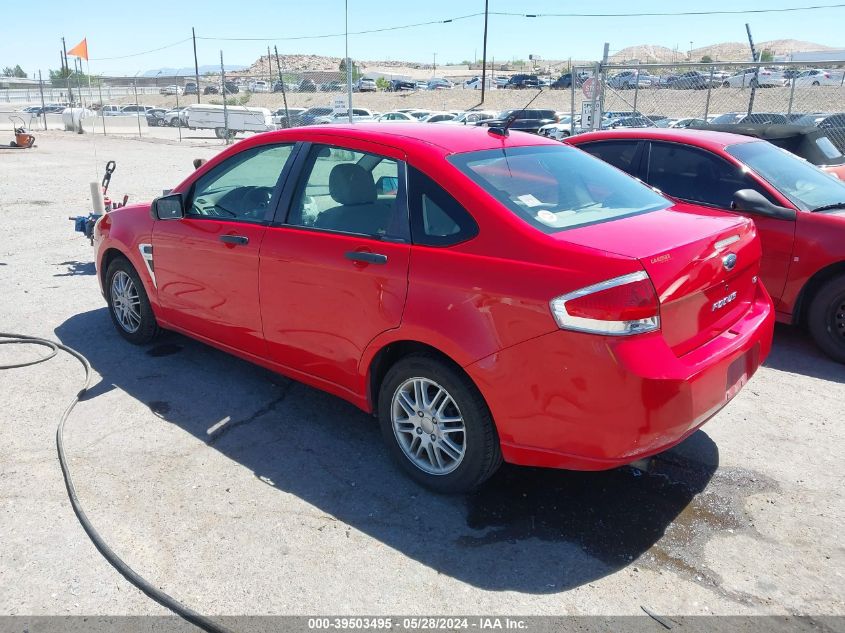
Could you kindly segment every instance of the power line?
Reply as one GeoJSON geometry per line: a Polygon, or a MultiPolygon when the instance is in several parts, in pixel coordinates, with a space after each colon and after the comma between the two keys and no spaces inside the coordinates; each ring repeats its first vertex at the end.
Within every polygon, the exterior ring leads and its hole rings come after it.
{"type": "MultiPolygon", "coordinates": [[[[653,17],[670,17],[782,13],[845,8],[845,3],[824,5],[814,5],[780,8],[746,9],[695,11],[663,12],[598,13],[540,13],[492,12],[488,14],[504,17],[539,18],[550,17],[568,18],[653,17]]],[[[433,25],[445,24],[482,16],[483,12],[475,13],[444,19],[349,32],[348,35],[361,35],[402,30],[433,25]]],[[[346,36],[345,32],[300,36],[276,37],[235,37],[197,36],[197,39],[223,41],[290,41],[323,39],[346,36]]]]}
{"type": "Polygon", "coordinates": [[[156,48],[136,53],[112,57],[90,58],[90,61],[104,61],[122,59],[136,57],[159,51],[176,46],[191,40],[193,38],[189,37],[182,40],[156,48]]]}

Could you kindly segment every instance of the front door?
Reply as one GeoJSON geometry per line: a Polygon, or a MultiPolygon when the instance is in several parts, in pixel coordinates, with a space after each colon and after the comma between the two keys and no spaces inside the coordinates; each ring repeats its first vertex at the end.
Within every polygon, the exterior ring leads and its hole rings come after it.
{"type": "Polygon", "coordinates": [[[310,147],[296,183],[291,183],[289,209],[267,231],[261,248],[259,280],[262,294],[261,310],[270,358],[280,364],[356,393],[360,390],[358,365],[365,348],[377,335],[400,325],[407,292],[410,246],[403,154],[393,148],[348,140],[343,147],[315,144],[310,147]]]}
{"type": "Polygon", "coordinates": [[[198,179],[187,194],[185,217],[177,220],[157,220],[153,232],[153,259],[158,295],[164,320],[172,325],[219,344],[260,357],[267,357],[261,323],[258,278],[258,254],[279,190],[280,177],[292,152],[293,144],[258,146],[236,154],[198,179]]]}

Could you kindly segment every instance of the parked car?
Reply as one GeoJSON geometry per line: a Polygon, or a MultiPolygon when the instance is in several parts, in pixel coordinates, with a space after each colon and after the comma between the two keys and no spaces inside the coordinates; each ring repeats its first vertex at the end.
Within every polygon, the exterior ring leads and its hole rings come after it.
{"type": "Polygon", "coordinates": [[[173,84],[160,89],[160,94],[167,95],[181,95],[184,93],[184,89],[180,86],[173,84]]]}
{"type": "Polygon", "coordinates": [[[378,417],[387,450],[413,479],[440,492],[471,491],[494,473],[501,462],[572,469],[607,470],[663,451],[686,438],[734,397],[769,354],[773,325],[772,303],[758,279],[761,249],[752,221],[671,201],[619,171],[571,147],[534,135],[484,133],[465,127],[367,124],[300,128],[255,135],[217,154],[167,194],[148,204],[134,204],[105,215],[93,230],[98,276],[116,332],[130,343],[148,344],[162,328],[173,329],[335,395],[378,417]]]}
{"type": "Polygon", "coordinates": [[[502,127],[512,119],[508,129],[533,133],[537,133],[540,128],[545,125],[558,122],[557,116],[554,110],[531,109],[511,109],[499,112],[494,119],[490,119],[478,122],[476,125],[490,127],[502,127]]]}
{"type": "Polygon", "coordinates": [[[453,85],[450,81],[440,78],[434,78],[429,80],[426,86],[426,90],[435,90],[452,89],[453,85]]]}
{"type": "Polygon", "coordinates": [[[674,78],[669,80],[667,86],[673,89],[692,89],[696,90],[707,89],[709,84],[709,77],[698,71],[690,71],[681,74],[674,78]]]}
{"type": "Polygon", "coordinates": [[[419,109],[411,109],[407,112],[418,121],[421,121],[432,113],[432,111],[425,110],[419,109]]]}
{"type": "Polygon", "coordinates": [[[633,71],[623,71],[608,79],[607,83],[610,88],[625,90],[637,88],[650,88],[657,83],[657,79],[653,77],[646,71],[631,70],[633,71]]]}
{"type": "MultiPolygon", "coordinates": [[[[315,117],[313,124],[320,124],[341,123],[349,121],[348,111],[338,111],[327,115],[315,117]]],[[[353,122],[368,121],[373,121],[376,117],[373,111],[366,109],[352,107],[352,114],[353,122]]]]}
{"type": "Polygon", "coordinates": [[[452,113],[448,112],[431,112],[426,116],[418,120],[424,123],[438,123],[451,121],[455,119],[456,115],[452,113]]]}
{"type": "Polygon", "coordinates": [[[531,74],[519,73],[511,76],[504,87],[512,89],[537,88],[539,87],[539,79],[537,75],[531,74]]]}
{"type": "Polygon", "coordinates": [[[181,126],[186,127],[186,120],[180,117],[180,115],[184,110],[186,106],[181,106],[181,107],[168,110],[162,115],[162,119],[165,125],[175,127],[181,126]]]}
{"type": "Polygon", "coordinates": [[[188,95],[198,95],[198,87],[197,83],[193,82],[187,82],[184,87],[183,94],[188,95]]]}
{"type": "Polygon", "coordinates": [[[632,117],[629,117],[614,119],[602,128],[611,129],[630,127],[638,128],[639,127],[656,127],[656,124],[648,118],[644,116],[636,116],[632,117]]]}
{"type": "Polygon", "coordinates": [[[382,114],[375,118],[376,121],[383,122],[416,122],[419,120],[407,112],[393,111],[382,114]]]}
{"type": "Polygon", "coordinates": [[[759,87],[776,87],[786,85],[787,81],[782,72],[775,69],[767,68],[761,68],[757,72],[755,68],[746,68],[724,79],[722,82],[723,87],[739,88],[754,87],[755,85],[759,87]],[[755,79],[755,71],[758,73],[755,79]]]}
{"type": "Polygon", "coordinates": [[[203,93],[204,95],[213,94],[219,94],[219,90],[218,86],[211,84],[207,85],[203,88],[203,93]]]}
{"type": "Polygon", "coordinates": [[[334,110],[332,107],[324,106],[316,106],[307,109],[299,115],[292,117],[294,126],[302,126],[314,124],[315,120],[319,117],[323,117],[333,114],[334,110]]]}
{"type": "MultiPolygon", "coordinates": [[[[100,109],[100,115],[105,116],[120,116],[123,114],[121,112],[122,106],[111,104],[104,104],[100,109]]],[[[48,113],[51,106],[47,106],[48,113]]],[[[58,106],[52,106],[55,108],[58,106]]]]}
{"type": "Polygon", "coordinates": [[[291,107],[287,108],[287,114],[284,107],[277,109],[271,113],[272,121],[275,125],[282,127],[292,127],[300,115],[305,112],[306,108],[296,107],[291,107]],[[290,119],[290,124],[288,123],[288,119],[290,119]]]}
{"type": "Polygon", "coordinates": [[[335,80],[326,82],[320,84],[319,88],[321,92],[341,92],[346,90],[346,85],[338,81],[335,80]]]}
{"type": "Polygon", "coordinates": [[[147,111],[145,115],[148,126],[153,127],[163,127],[167,125],[167,123],[164,118],[166,110],[162,108],[154,108],[147,111]]]}
{"type": "MultiPolygon", "coordinates": [[[[558,122],[546,124],[539,128],[538,133],[539,134],[559,141],[571,135],[572,131],[572,118],[570,115],[558,116],[558,122]]],[[[576,115],[574,123],[576,131],[578,133],[581,119],[580,115],[576,115]]]]}
{"type": "Polygon", "coordinates": [[[819,347],[834,359],[845,362],[845,240],[845,183],[786,151],[758,138],[707,130],[665,130],[643,129],[584,134],[566,141],[637,177],[675,199],[725,210],[754,220],[761,238],[763,252],[760,276],[774,300],[778,321],[806,325],[819,347]]]}
{"type": "Polygon", "coordinates": [[[235,83],[231,81],[226,81],[223,90],[224,94],[238,94],[240,91],[240,87],[235,83]]]}
{"type": "Polygon", "coordinates": [[[668,127],[672,128],[676,128],[683,129],[699,124],[706,124],[707,122],[703,119],[692,117],[682,118],[674,120],[669,123],[668,127]]]}
{"type": "Polygon", "coordinates": [[[388,91],[396,92],[407,91],[413,91],[417,89],[417,85],[415,81],[396,79],[391,79],[388,86],[388,91]]]}
{"type": "Polygon", "coordinates": [[[833,71],[821,69],[804,70],[792,79],[796,88],[801,87],[830,86],[841,86],[843,78],[843,71],[833,71]]]}
{"type": "Polygon", "coordinates": [[[139,114],[143,116],[150,110],[154,108],[151,106],[140,105],[134,104],[129,104],[121,107],[120,112],[123,115],[135,115],[139,114]]]}
{"type": "Polygon", "coordinates": [[[266,81],[258,80],[250,82],[248,88],[250,92],[257,93],[266,93],[271,92],[271,85],[266,81]]]}
{"type": "Polygon", "coordinates": [[[375,80],[371,78],[365,77],[360,77],[353,85],[353,89],[357,92],[377,92],[377,86],[375,80]]]}
{"type": "Polygon", "coordinates": [[[497,113],[493,111],[470,110],[457,115],[452,119],[441,121],[442,124],[457,125],[474,125],[479,122],[492,119],[496,117],[497,113]]]}
{"type": "Polygon", "coordinates": [[[789,122],[785,115],[777,113],[757,112],[750,114],[742,112],[732,112],[718,115],[708,121],[713,125],[729,124],[786,124],[789,122]]]}
{"type": "Polygon", "coordinates": [[[819,128],[823,130],[827,136],[839,151],[845,154],[845,113],[816,113],[818,114],[809,115],[793,120],[792,123],[796,125],[811,125],[819,128]]]}

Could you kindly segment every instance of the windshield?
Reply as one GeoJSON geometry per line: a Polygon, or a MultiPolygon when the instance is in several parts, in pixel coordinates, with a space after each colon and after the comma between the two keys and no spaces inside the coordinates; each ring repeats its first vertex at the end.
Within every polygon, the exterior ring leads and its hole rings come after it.
{"type": "Polygon", "coordinates": [[[784,195],[801,210],[810,211],[823,206],[845,202],[845,183],[822,171],[800,158],[765,141],[756,141],[729,146],[725,150],[759,175],[784,195]]]}
{"type": "Polygon", "coordinates": [[[723,114],[716,117],[710,122],[713,124],[730,124],[735,123],[741,119],[744,115],[733,113],[729,113],[727,114],[723,114]]]}
{"type": "Polygon", "coordinates": [[[456,167],[523,220],[547,234],[570,228],[607,221],[669,207],[671,202],[638,181],[613,167],[575,148],[561,145],[557,146],[533,146],[480,151],[453,155],[449,159],[456,167]]]}

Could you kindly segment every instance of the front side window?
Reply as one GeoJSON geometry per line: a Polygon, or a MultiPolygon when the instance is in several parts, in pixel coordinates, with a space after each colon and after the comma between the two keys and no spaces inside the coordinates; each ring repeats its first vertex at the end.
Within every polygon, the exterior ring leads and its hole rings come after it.
{"type": "Polygon", "coordinates": [[[324,145],[315,145],[310,148],[303,174],[293,200],[287,222],[291,225],[384,238],[406,239],[408,230],[407,207],[405,201],[403,176],[404,164],[399,161],[379,155],[324,145]]]}
{"type": "Polygon", "coordinates": [[[449,159],[451,163],[514,214],[541,231],[551,233],[584,225],[598,223],[669,207],[671,202],[638,181],[586,153],[571,147],[560,145],[519,147],[480,151],[453,155],[449,159]]]}
{"type": "Polygon", "coordinates": [[[784,195],[801,210],[810,211],[824,206],[845,203],[845,183],[823,172],[814,166],[784,150],[762,141],[727,146],[726,151],[759,175],[784,195]]]}
{"type": "Polygon", "coordinates": [[[209,217],[255,222],[264,220],[282,172],[293,150],[293,144],[259,146],[241,152],[198,179],[193,188],[187,215],[197,217],[209,217]]]}
{"type": "Polygon", "coordinates": [[[735,192],[742,189],[753,189],[770,199],[770,195],[738,168],[725,160],[706,150],[676,144],[653,142],[650,149],[647,182],[670,196],[695,203],[729,209],[735,192]]]}

